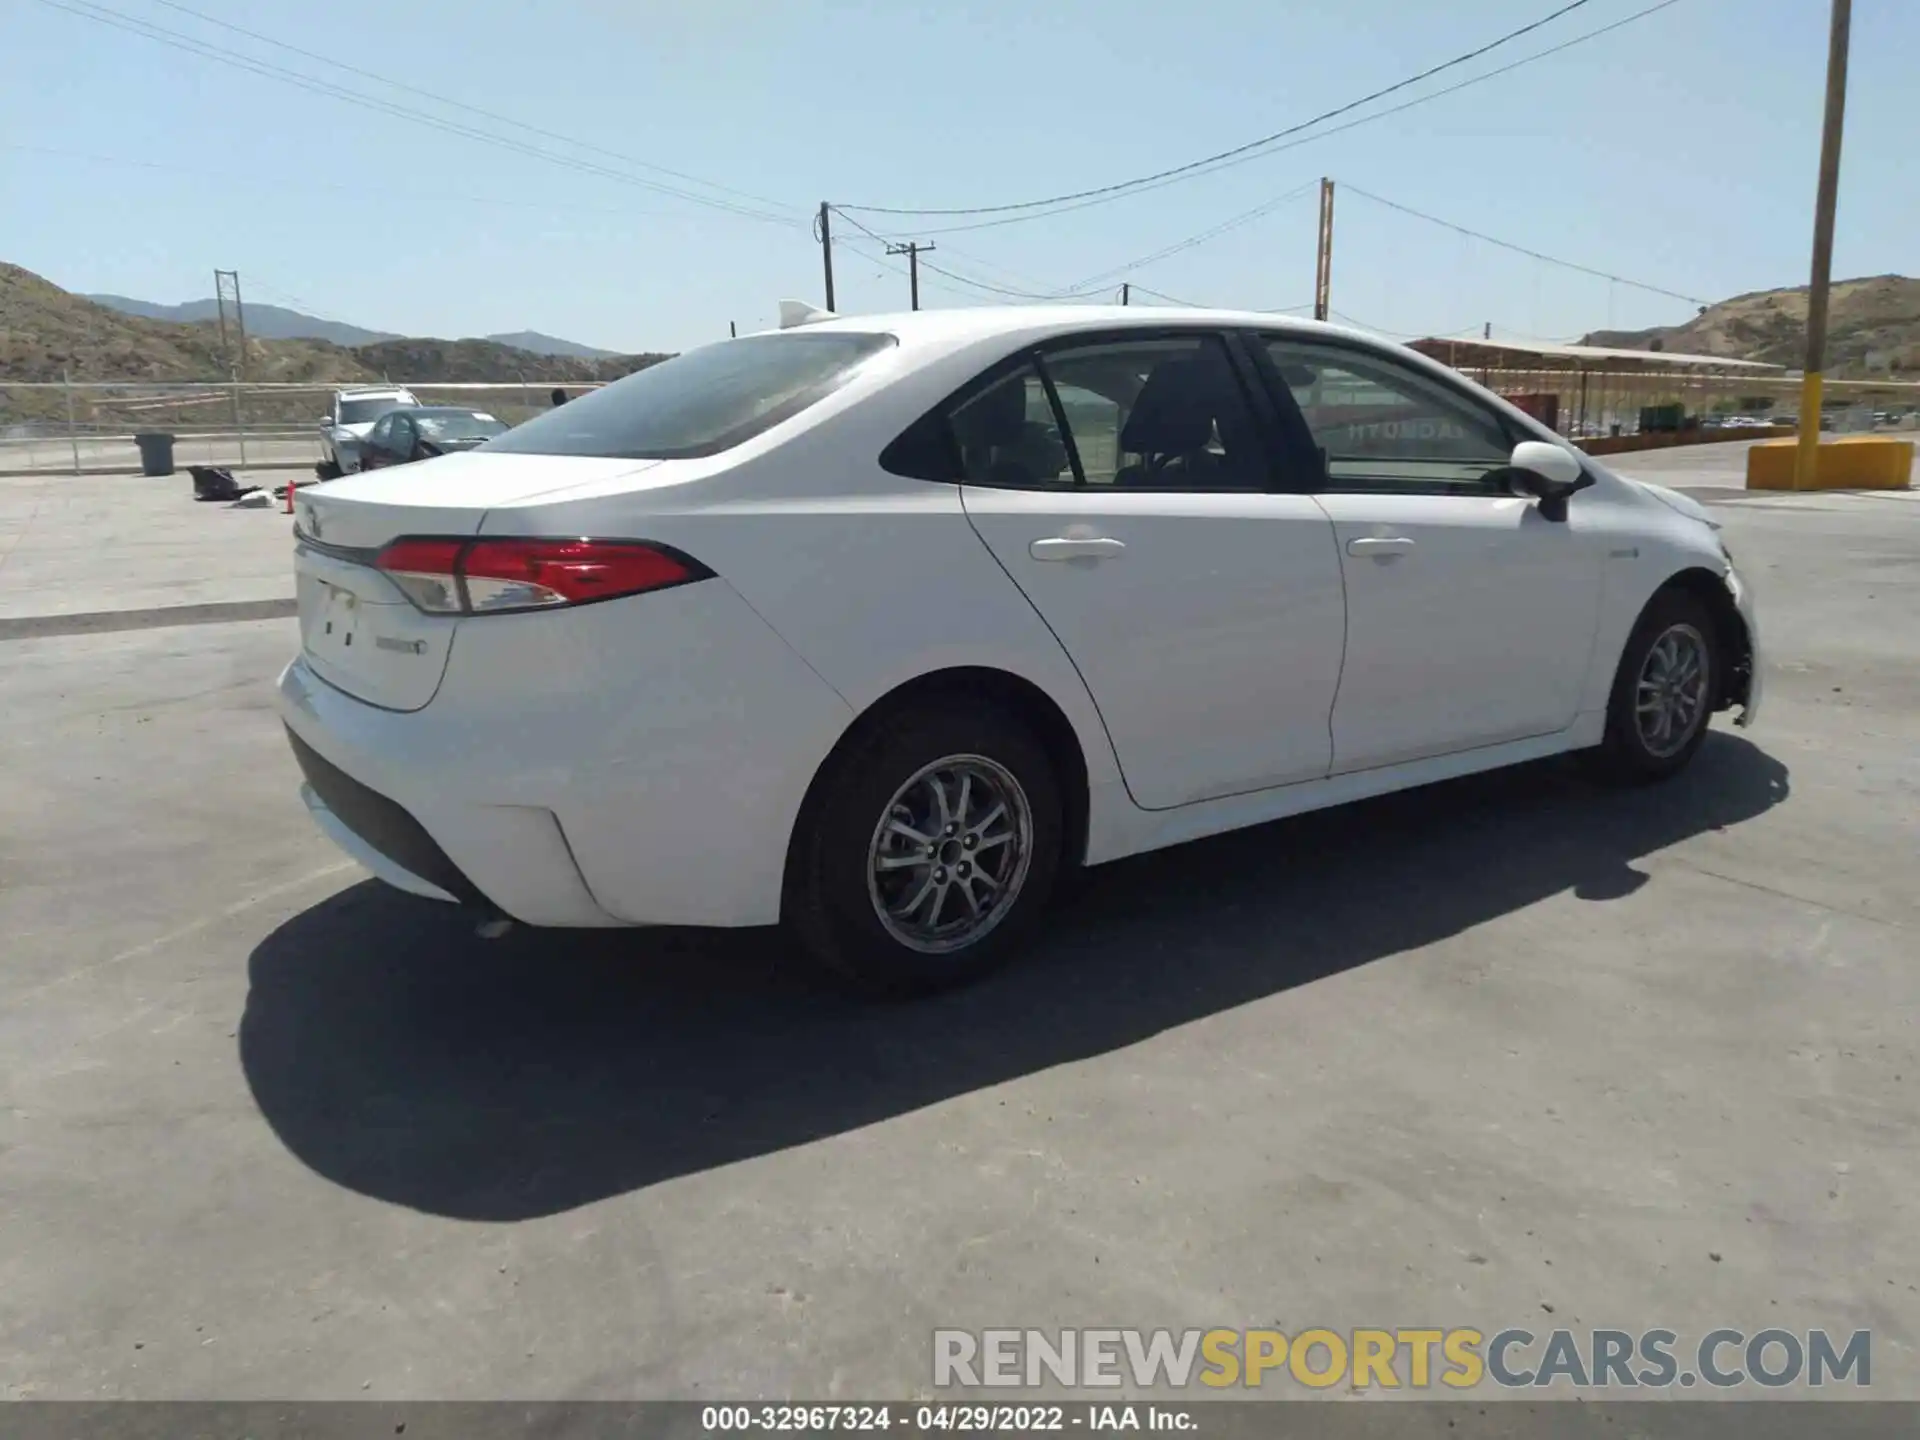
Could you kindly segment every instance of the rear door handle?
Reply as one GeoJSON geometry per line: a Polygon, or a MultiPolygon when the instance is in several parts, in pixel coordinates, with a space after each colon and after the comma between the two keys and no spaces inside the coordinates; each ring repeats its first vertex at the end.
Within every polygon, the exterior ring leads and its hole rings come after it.
{"type": "Polygon", "coordinates": [[[1029,546],[1029,554],[1033,559],[1041,561],[1062,561],[1080,559],[1096,559],[1117,557],[1125,552],[1127,546],[1119,539],[1107,537],[1049,537],[1032,541],[1029,546]]]}
{"type": "Polygon", "coordinates": [[[1346,552],[1352,556],[1388,560],[1412,551],[1415,547],[1415,540],[1405,537],[1367,537],[1352,539],[1346,544],[1346,552]]]}

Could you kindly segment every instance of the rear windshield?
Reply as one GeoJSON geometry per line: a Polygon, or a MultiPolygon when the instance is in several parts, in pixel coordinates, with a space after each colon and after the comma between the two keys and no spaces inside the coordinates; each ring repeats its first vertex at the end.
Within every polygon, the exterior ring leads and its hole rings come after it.
{"type": "Polygon", "coordinates": [[[409,399],[395,396],[384,396],[370,399],[353,399],[343,400],[340,405],[340,422],[346,424],[356,424],[376,420],[387,412],[397,408],[405,408],[412,403],[409,399]]]}
{"type": "Polygon", "coordinates": [[[692,458],[718,453],[744,442],[807,409],[843,384],[861,363],[897,342],[885,334],[833,332],[750,336],[706,346],[649,367],[536,416],[482,447],[488,451],[640,459],[692,458]]]}

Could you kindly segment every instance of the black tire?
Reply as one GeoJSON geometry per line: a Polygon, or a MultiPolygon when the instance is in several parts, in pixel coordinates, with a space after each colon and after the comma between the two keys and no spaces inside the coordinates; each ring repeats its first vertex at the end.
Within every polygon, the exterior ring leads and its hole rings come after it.
{"type": "MultiPolygon", "coordinates": [[[[975,980],[1003,963],[1027,942],[1042,919],[1060,867],[1064,813],[1057,776],[1045,749],[1021,720],[997,703],[955,692],[868,718],[830,759],[817,780],[792,842],[783,921],[804,950],[835,979],[865,994],[898,997],[929,993],[975,980]],[[975,938],[931,954],[904,941],[878,914],[882,902],[869,874],[880,825],[902,788],[929,767],[958,756],[980,761],[982,791],[1009,780],[1024,800],[1029,818],[1024,862],[991,926],[975,938]]],[[[941,770],[946,795],[956,800],[955,771],[941,770]]],[[[915,871],[904,871],[899,883],[913,888],[915,871]]],[[[876,887],[894,883],[889,876],[873,882],[876,887]]],[[[903,854],[901,866],[920,864],[903,854]]]]}
{"type": "Polygon", "coordinates": [[[1702,602],[1683,590],[1667,589],[1653,596],[1626,643],[1610,694],[1604,739],[1592,755],[1598,774],[1616,783],[1637,784],[1664,780],[1679,772],[1691,761],[1705,739],[1724,684],[1725,653],[1714,616],[1702,602]],[[1697,636],[1703,656],[1704,679],[1698,713],[1675,748],[1650,740],[1639,722],[1640,685],[1655,646],[1678,629],[1683,640],[1697,636]]]}
{"type": "Polygon", "coordinates": [[[330,456],[314,466],[317,479],[321,482],[331,481],[342,477],[342,470],[337,460],[330,456]]]}

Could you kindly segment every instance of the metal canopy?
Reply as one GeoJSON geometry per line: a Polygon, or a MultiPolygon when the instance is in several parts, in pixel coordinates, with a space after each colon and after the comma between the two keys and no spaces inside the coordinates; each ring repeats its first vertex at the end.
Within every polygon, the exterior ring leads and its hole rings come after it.
{"type": "Polygon", "coordinates": [[[1410,341],[1410,347],[1461,370],[1583,370],[1672,372],[1681,370],[1783,375],[1785,367],[1730,358],[1655,351],[1549,343],[1528,344],[1482,339],[1456,339],[1429,337],[1410,341]]]}

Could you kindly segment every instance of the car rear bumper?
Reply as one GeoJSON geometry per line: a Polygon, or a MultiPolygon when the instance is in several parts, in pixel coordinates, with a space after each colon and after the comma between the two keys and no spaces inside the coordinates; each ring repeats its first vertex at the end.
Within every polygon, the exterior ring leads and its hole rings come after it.
{"type": "Polygon", "coordinates": [[[437,694],[417,710],[390,709],[356,698],[324,680],[303,655],[282,672],[277,706],[321,808],[315,821],[376,874],[418,894],[421,886],[535,926],[757,926],[778,921],[789,841],[809,784],[853,717],[849,708],[730,587],[715,579],[626,600],[461,622],[437,694]]]}
{"type": "Polygon", "coordinates": [[[404,808],[349,776],[289,729],[288,739],[305,779],[300,795],[317,824],[337,845],[388,884],[426,898],[491,909],[491,903],[404,808]]]}
{"type": "Polygon", "coordinates": [[[429,770],[387,757],[367,743],[385,722],[404,722],[414,717],[374,708],[332,689],[297,659],[281,678],[282,718],[305,781],[301,795],[316,823],[340,848],[384,881],[412,894],[467,906],[534,925],[605,928],[627,923],[605,912],[586,885],[554,813],[538,806],[474,803],[451,776],[436,782],[429,770]]]}

